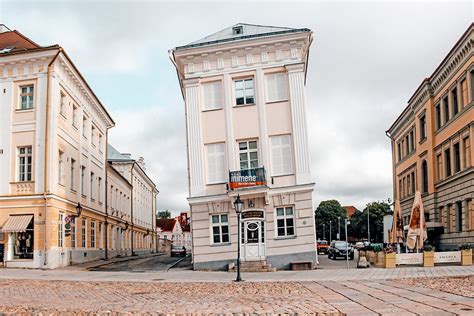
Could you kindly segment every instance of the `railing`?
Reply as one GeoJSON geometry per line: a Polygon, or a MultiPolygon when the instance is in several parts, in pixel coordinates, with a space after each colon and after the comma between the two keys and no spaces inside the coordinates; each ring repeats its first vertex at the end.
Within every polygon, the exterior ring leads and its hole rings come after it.
{"type": "Polygon", "coordinates": [[[259,186],[263,186],[267,184],[266,179],[265,170],[263,166],[258,168],[248,169],[236,171],[229,171],[229,187],[231,190],[248,187],[259,186]]]}

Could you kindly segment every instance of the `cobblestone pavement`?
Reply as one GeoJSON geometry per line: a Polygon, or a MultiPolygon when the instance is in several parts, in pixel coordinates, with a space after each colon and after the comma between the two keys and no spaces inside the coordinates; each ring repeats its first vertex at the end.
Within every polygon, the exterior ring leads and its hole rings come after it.
{"type": "Polygon", "coordinates": [[[472,298],[474,298],[474,275],[469,276],[447,278],[445,277],[439,278],[429,278],[407,279],[401,279],[396,281],[403,284],[416,285],[447,292],[449,293],[456,294],[472,298]]]}
{"type": "MultiPolygon", "coordinates": [[[[45,314],[84,313],[114,314],[119,313],[152,313],[182,315],[237,314],[279,314],[370,315],[472,315],[474,311],[474,298],[450,293],[426,287],[401,283],[394,280],[382,280],[279,282],[190,282],[186,283],[157,281],[151,282],[98,282],[19,280],[0,280],[0,313],[41,313],[45,314]]],[[[459,279],[446,279],[454,285],[459,279]]]]}

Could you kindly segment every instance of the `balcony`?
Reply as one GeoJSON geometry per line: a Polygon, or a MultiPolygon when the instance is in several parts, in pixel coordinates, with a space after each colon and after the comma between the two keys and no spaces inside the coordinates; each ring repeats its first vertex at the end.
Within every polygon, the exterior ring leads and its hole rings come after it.
{"type": "Polygon", "coordinates": [[[229,186],[230,190],[250,187],[265,186],[267,183],[266,179],[265,170],[263,166],[258,168],[248,169],[236,171],[229,171],[229,186]]]}

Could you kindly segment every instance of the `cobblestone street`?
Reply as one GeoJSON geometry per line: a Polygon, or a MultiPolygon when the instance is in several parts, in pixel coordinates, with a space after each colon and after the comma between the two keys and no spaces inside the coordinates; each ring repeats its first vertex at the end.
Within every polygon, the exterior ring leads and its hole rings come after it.
{"type": "MultiPolygon", "coordinates": [[[[98,313],[102,314],[117,313],[153,313],[185,315],[198,313],[205,314],[229,314],[233,313],[272,314],[378,315],[387,315],[396,313],[400,315],[428,314],[445,315],[461,314],[472,315],[474,308],[474,298],[464,295],[460,295],[444,292],[439,289],[417,286],[415,280],[407,279],[402,283],[396,280],[368,280],[309,282],[244,282],[240,283],[228,282],[165,282],[157,280],[150,282],[84,282],[74,281],[10,280],[0,280],[0,313],[98,313]]],[[[445,282],[465,286],[473,283],[467,277],[460,279],[445,278],[445,282]]]]}

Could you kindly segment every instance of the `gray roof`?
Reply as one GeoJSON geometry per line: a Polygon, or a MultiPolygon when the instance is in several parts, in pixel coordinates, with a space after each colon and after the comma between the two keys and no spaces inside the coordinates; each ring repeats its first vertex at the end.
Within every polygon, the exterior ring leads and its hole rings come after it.
{"type": "Polygon", "coordinates": [[[310,32],[310,29],[304,28],[300,28],[300,29],[284,27],[268,26],[249,24],[243,23],[239,23],[224,29],[211,35],[205,37],[201,39],[188,44],[184,46],[179,46],[174,49],[177,50],[181,50],[185,49],[216,44],[220,43],[233,41],[259,37],[272,36],[284,34],[288,33],[305,32],[310,32]],[[243,32],[239,34],[233,34],[233,28],[241,26],[243,30],[243,32]]]}
{"type": "Polygon", "coordinates": [[[107,157],[108,161],[115,161],[132,162],[135,160],[131,158],[129,154],[123,154],[121,153],[111,145],[109,144],[106,145],[108,146],[107,157]]]}

